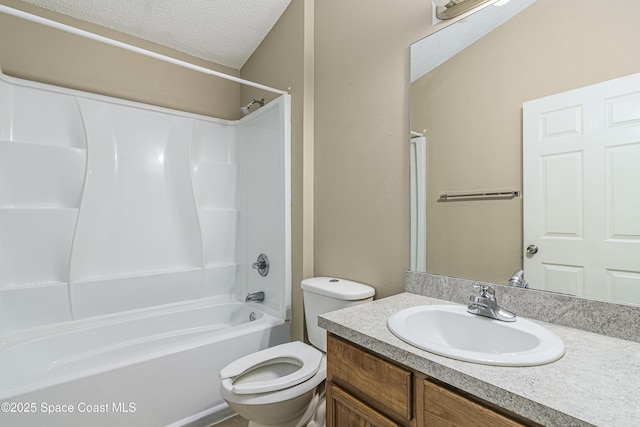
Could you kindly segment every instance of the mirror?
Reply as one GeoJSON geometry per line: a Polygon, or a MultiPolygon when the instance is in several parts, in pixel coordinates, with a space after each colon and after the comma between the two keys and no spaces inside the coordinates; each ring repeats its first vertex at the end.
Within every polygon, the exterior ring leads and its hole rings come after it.
{"type": "MultiPolygon", "coordinates": [[[[640,37],[640,3],[635,0],[618,0],[614,9],[599,0],[512,0],[503,7],[489,6],[411,45],[412,78],[411,91],[411,135],[424,134],[426,159],[425,236],[416,232],[412,236],[412,248],[419,248],[421,240],[425,241],[426,272],[503,284],[517,271],[523,268],[527,244],[523,240],[523,215],[522,138],[523,130],[522,107],[524,102],[640,72],[640,52],[636,45],[640,37]],[[473,192],[498,193],[516,191],[518,196],[494,196],[442,200],[441,195],[473,192]],[[477,31],[474,27],[486,15],[500,15],[492,24],[477,25],[486,29],[477,31]],[[413,71],[424,61],[433,63],[422,67],[431,71],[413,71]],[[433,59],[440,54],[444,59],[433,59]]],[[[421,270],[425,262],[412,261],[413,269],[421,270]]],[[[637,284],[640,274],[629,279],[637,284]]],[[[412,198],[418,191],[412,187],[412,198]]],[[[412,142],[412,159],[415,153],[412,142]]],[[[412,201],[419,207],[421,202],[412,201]]]]}

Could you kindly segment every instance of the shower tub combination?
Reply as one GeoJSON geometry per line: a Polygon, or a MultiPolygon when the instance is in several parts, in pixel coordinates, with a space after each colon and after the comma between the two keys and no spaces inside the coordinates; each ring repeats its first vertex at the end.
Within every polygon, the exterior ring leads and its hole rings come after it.
{"type": "Polygon", "coordinates": [[[289,340],[290,284],[290,98],[286,94],[238,121],[228,121],[17,79],[0,74],[0,405],[0,426],[115,426],[209,425],[232,414],[218,393],[220,368],[242,356],[289,340]],[[250,267],[260,253],[268,254],[271,266],[265,278],[250,267]],[[264,291],[264,303],[243,302],[248,292],[264,291]]]}

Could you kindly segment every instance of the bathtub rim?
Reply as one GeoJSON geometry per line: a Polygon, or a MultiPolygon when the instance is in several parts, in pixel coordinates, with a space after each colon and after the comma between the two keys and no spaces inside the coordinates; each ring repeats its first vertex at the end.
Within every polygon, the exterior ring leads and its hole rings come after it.
{"type": "Polygon", "coordinates": [[[0,336],[0,353],[7,348],[22,343],[55,335],[69,333],[81,330],[91,329],[98,326],[105,326],[133,320],[141,319],[179,312],[188,309],[194,309],[217,305],[232,303],[250,306],[260,312],[275,317],[262,309],[255,303],[245,303],[238,296],[230,295],[224,295],[188,300],[148,307],[144,307],[135,309],[59,322],[19,330],[0,336]]]}
{"type": "Polygon", "coordinates": [[[4,349],[31,342],[46,339],[58,335],[70,334],[79,331],[84,331],[101,326],[106,326],[175,313],[189,309],[198,309],[230,304],[247,307],[262,314],[256,321],[243,323],[234,327],[214,330],[210,332],[195,336],[190,336],[172,343],[162,343],[148,349],[134,351],[128,355],[63,375],[48,377],[38,380],[27,381],[23,384],[0,388],[0,401],[18,398],[23,395],[42,389],[75,381],[79,379],[128,366],[163,357],[179,352],[187,351],[216,342],[248,330],[255,331],[264,330],[283,325],[288,322],[259,309],[256,304],[246,303],[232,297],[215,297],[187,302],[174,303],[151,309],[147,308],[134,310],[117,314],[103,315],[71,322],[63,322],[33,331],[28,336],[24,336],[7,346],[0,349],[0,355],[4,349]],[[45,333],[41,329],[48,331],[56,331],[56,333],[45,333]],[[82,324],[72,325],[76,322],[82,324]]]}

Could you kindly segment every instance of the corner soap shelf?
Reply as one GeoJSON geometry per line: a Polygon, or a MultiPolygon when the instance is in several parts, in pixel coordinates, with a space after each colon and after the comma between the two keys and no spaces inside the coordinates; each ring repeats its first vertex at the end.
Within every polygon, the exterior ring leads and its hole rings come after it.
{"type": "Polygon", "coordinates": [[[30,289],[42,286],[58,286],[69,281],[68,270],[70,249],[84,181],[87,154],[84,130],[78,105],[74,97],[49,90],[43,90],[46,86],[0,75],[0,221],[0,288],[18,289],[22,287],[30,289]]]}
{"type": "Polygon", "coordinates": [[[0,208],[44,209],[45,208],[78,208],[79,206],[86,165],[87,149],[38,143],[19,142],[0,140],[0,204],[0,208]]]}
{"type": "Polygon", "coordinates": [[[73,97],[47,92],[17,84],[2,76],[0,87],[4,99],[0,109],[0,189],[0,289],[9,291],[30,290],[47,287],[64,289],[70,280],[68,270],[72,242],[84,181],[87,157],[86,142],[78,105],[73,97]]]}
{"type": "Polygon", "coordinates": [[[217,123],[209,123],[197,120],[194,124],[193,138],[191,147],[192,159],[191,163],[192,179],[199,220],[203,238],[202,243],[203,262],[205,270],[226,269],[236,265],[236,250],[238,215],[237,205],[238,181],[238,167],[235,163],[237,155],[235,151],[236,147],[232,142],[233,130],[222,127],[217,123]]]}

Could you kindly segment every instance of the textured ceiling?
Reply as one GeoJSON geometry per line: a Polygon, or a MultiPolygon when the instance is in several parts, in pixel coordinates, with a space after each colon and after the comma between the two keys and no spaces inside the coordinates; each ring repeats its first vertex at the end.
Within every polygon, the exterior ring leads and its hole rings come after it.
{"type": "Polygon", "coordinates": [[[292,0],[23,0],[28,3],[160,44],[194,56],[237,69],[241,68],[272,28],[292,0]]]}

